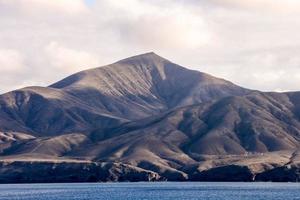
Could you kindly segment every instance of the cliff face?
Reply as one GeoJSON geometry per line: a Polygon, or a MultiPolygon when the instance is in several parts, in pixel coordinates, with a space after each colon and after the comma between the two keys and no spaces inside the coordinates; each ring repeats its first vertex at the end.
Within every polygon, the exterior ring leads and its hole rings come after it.
{"type": "Polygon", "coordinates": [[[213,77],[207,74],[186,69],[153,53],[148,53],[119,61],[113,64],[77,73],[47,87],[29,87],[7,93],[0,96],[0,157],[2,165],[0,172],[0,182],[37,182],[92,181],[150,181],[159,180],[182,181],[188,180],[209,181],[298,180],[298,154],[300,135],[300,93],[267,93],[245,89],[225,80],[213,77]]]}

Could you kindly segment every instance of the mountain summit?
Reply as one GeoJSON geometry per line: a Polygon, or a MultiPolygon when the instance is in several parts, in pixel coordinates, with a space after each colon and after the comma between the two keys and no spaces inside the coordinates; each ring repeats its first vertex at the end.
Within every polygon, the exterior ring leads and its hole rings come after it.
{"type": "Polygon", "coordinates": [[[148,53],[122,60],[113,64],[80,72],[70,76],[48,87],[30,87],[10,92],[5,94],[0,97],[1,115],[4,122],[0,126],[0,131],[14,131],[42,136],[63,134],[77,132],[89,133],[93,129],[104,128],[117,125],[127,121],[135,120],[158,114],[174,108],[208,101],[227,96],[244,94],[249,91],[229,82],[200,72],[189,70],[173,63],[153,53],[148,53]]]}
{"type": "Polygon", "coordinates": [[[12,182],[17,179],[21,182],[50,181],[72,181],[72,176],[78,181],[134,180],[230,180],[224,174],[233,169],[241,174],[232,177],[238,180],[252,180],[256,177],[266,178],[265,172],[289,165],[297,166],[299,162],[298,153],[300,134],[299,93],[266,93],[245,89],[230,82],[207,74],[182,67],[153,53],[147,53],[121,60],[109,65],[79,72],[47,87],[29,87],[9,92],[0,96],[0,156],[3,166],[0,172],[0,182],[12,182]],[[79,173],[84,171],[89,176],[83,176],[79,173]],[[39,179],[48,174],[47,180],[39,179]]]}
{"type": "Polygon", "coordinates": [[[75,74],[52,85],[50,87],[59,89],[80,99],[86,102],[91,106],[103,109],[114,115],[131,119],[138,119],[174,108],[212,100],[216,98],[233,95],[241,95],[248,91],[227,81],[213,77],[207,74],[195,71],[189,70],[171,62],[153,53],[147,53],[119,61],[113,64],[106,66],[88,70],[75,74]]]}

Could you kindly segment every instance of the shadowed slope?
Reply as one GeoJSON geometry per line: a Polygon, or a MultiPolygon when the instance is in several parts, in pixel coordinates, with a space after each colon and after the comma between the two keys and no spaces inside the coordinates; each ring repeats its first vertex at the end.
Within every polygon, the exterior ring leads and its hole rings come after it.
{"type": "MultiPolygon", "coordinates": [[[[197,156],[205,155],[217,155],[255,153],[261,153],[285,150],[294,150],[299,148],[300,132],[300,122],[298,116],[299,104],[292,99],[300,94],[296,93],[292,94],[266,93],[262,93],[257,92],[241,97],[227,97],[211,102],[179,108],[167,114],[162,115],[125,124],[113,129],[94,131],[91,136],[95,140],[100,141],[88,151],[90,156],[92,155],[99,158],[127,160],[125,158],[136,161],[137,157],[129,157],[137,151],[151,152],[159,157],[172,160],[179,155],[177,161],[184,163],[188,160],[195,159],[197,160],[197,156]],[[109,145],[114,143],[114,147],[109,145]]],[[[140,158],[145,158],[149,159],[149,156],[141,154],[140,158]]]]}
{"type": "Polygon", "coordinates": [[[50,88],[34,87],[30,87],[4,94],[0,96],[0,104],[1,108],[0,117],[3,121],[0,125],[0,130],[4,132],[11,132],[11,131],[28,133],[37,136],[57,135],[66,133],[79,132],[88,133],[98,127],[101,128],[117,125],[127,121],[127,120],[116,117],[109,114],[104,110],[94,108],[82,101],[60,90],[50,88]]]}
{"type": "MultiPolygon", "coordinates": [[[[275,166],[282,166],[290,162],[296,162],[293,153],[299,150],[300,130],[300,122],[298,116],[299,107],[298,102],[299,93],[282,94],[276,93],[262,93],[256,92],[242,97],[227,97],[210,102],[179,108],[167,113],[132,122],[126,123],[113,128],[101,129],[94,131],[88,136],[74,134],[61,136],[55,138],[35,139],[21,143],[18,147],[6,148],[5,156],[22,157],[37,157],[42,158],[46,155],[51,156],[63,156],[67,158],[79,158],[104,162],[116,162],[125,163],[156,172],[169,180],[184,180],[196,169],[206,170],[215,167],[230,165],[235,162],[238,166],[247,166],[259,173],[266,169],[271,169],[275,166]]],[[[196,180],[204,175],[194,177],[196,180]]],[[[206,173],[205,178],[211,179],[206,173]]]]}

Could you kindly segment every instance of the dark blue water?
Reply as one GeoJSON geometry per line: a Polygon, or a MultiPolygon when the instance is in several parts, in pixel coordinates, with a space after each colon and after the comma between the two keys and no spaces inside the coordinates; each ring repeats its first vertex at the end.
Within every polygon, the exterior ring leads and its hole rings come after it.
{"type": "Polygon", "coordinates": [[[83,184],[19,184],[15,185],[11,184],[4,185],[0,185],[0,199],[11,200],[67,200],[69,199],[84,200],[152,200],[156,199],[161,200],[195,200],[197,199],[214,200],[291,200],[300,199],[300,184],[292,183],[170,183],[165,182],[161,183],[105,183],[83,184]]]}

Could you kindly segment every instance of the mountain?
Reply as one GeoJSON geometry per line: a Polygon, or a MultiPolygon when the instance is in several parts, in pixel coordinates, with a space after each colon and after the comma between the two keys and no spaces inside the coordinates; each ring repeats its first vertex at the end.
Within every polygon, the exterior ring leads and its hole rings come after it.
{"type": "Polygon", "coordinates": [[[128,121],[144,118],[178,107],[208,101],[213,99],[231,95],[241,95],[249,91],[224,80],[213,77],[203,73],[186,69],[171,62],[153,53],[148,53],[142,55],[129,58],[110,65],[80,72],[58,82],[48,87],[30,87],[10,92],[0,96],[0,115],[4,122],[0,124],[0,131],[5,132],[17,132],[26,133],[38,136],[50,136],[76,132],[87,133],[94,129],[112,127],[128,121]]]}
{"type": "Polygon", "coordinates": [[[214,77],[204,73],[187,69],[171,62],[153,53],[147,53],[125,59],[109,65],[77,73],[47,87],[28,87],[0,95],[0,163],[2,167],[0,171],[0,182],[36,182],[93,181],[186,180],[209,181],[225,181],[282,180],[293,181],[298,180],[300,127],[300,92],[286,93],[268,93],[246,89],[225,80],[214,77]]]}
{"type": "Polygon", "coordinates": [[[195,103],[199,103],[226,96],[245,94],[247,90],[224,80],[213,77],[207,74],[195,71],[189,70],[173,63],[153,53],[144,54],[125,59],[111,65],[85,71],[75,74],[52,85],[49,87],[60,89],[67,93],[72,95],[94,107],[105,110],[114,115],[128,119],[138,119],[156,114],[166,110],[195,103]]]}

